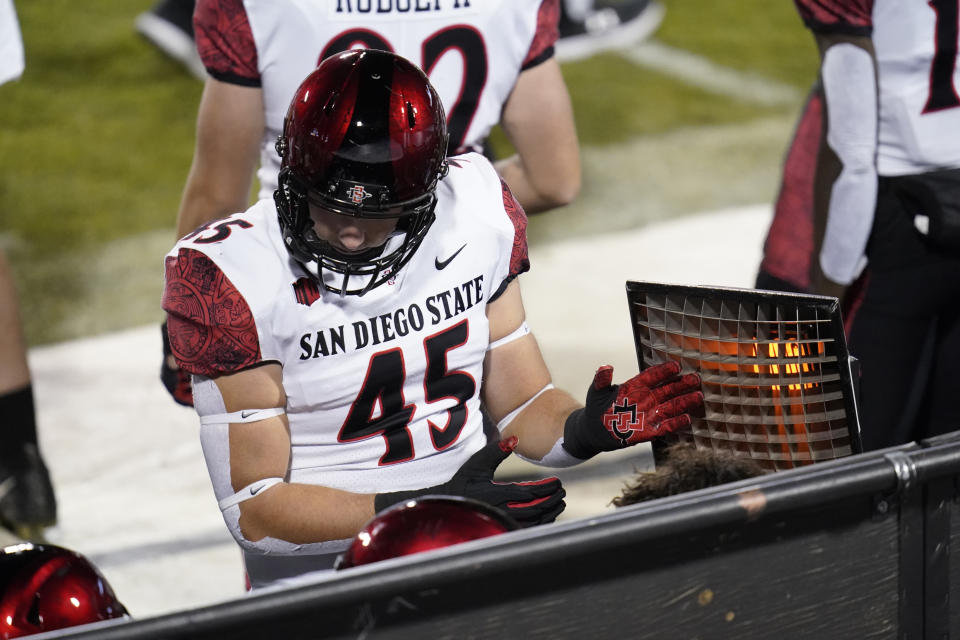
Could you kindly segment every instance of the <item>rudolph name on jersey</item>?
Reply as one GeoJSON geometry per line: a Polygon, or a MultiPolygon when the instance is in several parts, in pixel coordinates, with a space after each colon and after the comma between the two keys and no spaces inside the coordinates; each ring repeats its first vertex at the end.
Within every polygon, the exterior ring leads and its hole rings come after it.
{"type": "Polygon", "coordinates": [[[396,14],[439,12],[446,10],[463,10],[471,8],[471,0],[337,0],[335,14],[396,14]]]}

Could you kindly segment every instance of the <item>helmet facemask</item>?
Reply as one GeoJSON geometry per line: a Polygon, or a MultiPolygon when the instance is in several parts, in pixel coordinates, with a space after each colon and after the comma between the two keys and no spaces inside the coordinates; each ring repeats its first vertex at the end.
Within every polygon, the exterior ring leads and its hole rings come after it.
{"type": "MultiPolygon", "coordinates": [[[[407,263],[421,243],[435,219],[436,193],[432,190],[417,200],[392,205],[376,210],[321,196],[316,191],[310,191],[304,182],[285,167],[279,175],[279,188],[274,194],[285,245],[292,255],[326,290],[341,295],[362,295],[387,281],[407,263]],[[358,254],[344,254],[316,234],[310,212],[310,203],[334,214],[370,219],[396,218],[397,226],[385,243],[358,254]]],[[[358,187],[369,193],[363,185],[351,185],[351,189],[358,187]]]]}

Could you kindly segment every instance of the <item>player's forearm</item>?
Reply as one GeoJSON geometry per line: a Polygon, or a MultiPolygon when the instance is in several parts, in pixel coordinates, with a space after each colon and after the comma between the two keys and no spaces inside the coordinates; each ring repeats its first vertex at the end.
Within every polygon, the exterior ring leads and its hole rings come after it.
{"type": "Polygon", "coordinates": [[[196,145],[178,216],[177,233],[178,239],[204,223],[247,209],[253,176],[259,160],[260,146],[265,130],[263,99],[260,88],[235,85],[208,78],[197,115],[196,145]]]}
{"type": "Polygon", "coordinates": [[[541,460],[551,451],[563,435],[565,423],[571,412],[583,406],[567,392],[560,389],[552,388],[543,392],[513,418],[504,428],[502,437],[518,436],[517,454],[534,461],[541,460]]]}
{"type": "Polygon", "coordinates": [[[553,58],[522,72],[502,113],[501,126],[516,151],[515,155],[498,162],[496,167],[521,204],[529,214],[568,204],[578,195],[581,183],[581,170],[579,148],[571,102],[558,63],[553,58]]]}
{"type": "Polygon", "coordinates": [[[296,544],[307,544],[351,538],[374,516],[374,495],[352,493],[321,486],[293,483],[281,483],[264,491],[262,495],[242,503],[239,523],[242,534],[247,541],[255,543],[268,537],[296,544]]]}
{"type": "Polygon", "coordinates": [[[246,181],[241,178],[242,173],[236,173],[227,181],[222,181],[204,173],[191,170],[191,174],[186,185],[177,218],[176,237],[181,238],[203,224],[247,209],[252,181],[252,169],[246,167],[246,181]]]}
{"type": "Polygon", "coordinates": [[[543,166],[540,167],[540,175],[533,175],[518,154],[495,163],[496,168],[527,213],[536,213],[567,205],[574,200],[580,189],[580,179],[579,164],[576,168],[556,171],[543,166]]]}

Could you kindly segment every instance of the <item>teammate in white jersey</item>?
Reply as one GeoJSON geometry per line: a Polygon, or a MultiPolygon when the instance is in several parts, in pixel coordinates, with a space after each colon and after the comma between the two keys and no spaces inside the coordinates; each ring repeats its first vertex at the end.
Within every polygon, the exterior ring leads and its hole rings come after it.
{"type": "Polygon", "coordinates": [[[550,384],[551,377],[526,323],[517,276],[528,268],[524,211],[485,156],[471,152],[447,159],[446,121],[440,98],[418,66],[388,52],[363,49],[328,58],[298,87],[276,146],[282,162],[275,198],[206,226],[183,238],[167,257],[164,300],[172,348],[180,367],[191,373],[205,456],[226,524],[244,550],[248,573],[255,588],[326,568],[376,510],[421,494],[461,495],[494,505],[525,525],[550,522],[563,510],[563,490],[556,478],[530,483],[492,483],[493,470],[512,450],[545,466],[564,466],[686,426],[703,401],[696,375],[681,376],[675,363],[648,369],[621,386],[612,384],[612,368],[600,367],[584,407],[550,384]],[[482,426],[481,403],[504,437],[488,441],[482,426]]]}
{"type": "Polygon", "coordinates": [[[425,70],[444,101],[450,135],[449,152],[479,151],[491,128],[500,121],[519,153],[498,167],[526,209],[532,211],[568,203],[578,191],[580,177],[579,154],[569,97],[552,50],[557,37],[558,0],[443,0],[377,3],[339,0],[288,0],[266,3],[246,3],[239,0],[200,0],[195,11],[194,24],[198,50],[211,77],[207,82],[198,118],[198,146],[182,204],[178,229],[187,234],[200,223],[246,208],[252,170],[259,159],[260,198],[272,197],[280,161],[272,145],[281,129],[284,113],[296,86],[326,57],[352,48],[367,47],[392,51],[409,59],[425,70]],[[215,202],[190,200],[195,187],[203,199],[221,198],[215,202]],[[228,180],[223,186],[216,185],[216,179],[228,180]]]}
{"type": "Polygon", "coordinates": [[[960,427],[960,409],[952,396],[960,385],[960,372],[954,364],[960,354],[960,93],[960,70],[955,63],[958,49],[958,2],[954,0],[795,0],[802,18],[815,35],[822,59],[818,85],[800,124],[785,168],[784,185],[767,241],[758,286],[806,289],[842,298],[851,353],[861,361],[861,420],[864,449],[869,450],[916,440],[960,427]]]}
{"type": "MultiPolygon", "coordinates": [[[[199,0],[194,18],[197,47],[209,75],[198,112],[196,151],[178,214],[177,238],[204,223],[247,208],[254,171],[259,163],[259,198],[272,198],[280,160],[272,146],[281,129],[284,113],[297,85],[327,56],[353,48],[368,47],[396,52],[424,68],[439,92],[448,116],[449,154],[481,149],[492,127],[499,122],[517,152],[496,166],[528,213],[568,204],[579,191],[581,178],[579,152],[570,99],[552,48],[557,38],[558,0],[447,0],[384,2],[332,0],[281,0],[257,3],[234,0],[199,0]]],[[[179,402],[189,403],[189,387],[169,368],[163,380],[179,402]]]]}

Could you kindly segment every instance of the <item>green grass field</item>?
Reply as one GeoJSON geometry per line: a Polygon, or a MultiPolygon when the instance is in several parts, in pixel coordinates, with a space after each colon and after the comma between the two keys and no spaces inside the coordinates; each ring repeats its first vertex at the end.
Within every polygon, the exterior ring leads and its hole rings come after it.
{"type": "MultiPolygon", "coordinates": [[[[32,0],[17,3],[28,63],[23,79],[0,88],[0,244],[6,248],[16,273],[26,334],[31,345],[105,332],[160,320],[161,256],[172,243],[175,214],[193,150],[193,127],[201,84],[137,36],[133,29],[133,17],[150,6],[149,0],[99,0],[90,4],[61,0],[32,0]]],[[[614,53],[564,65],[584,151],[585,186],[578,204],[531,220],[531,241],[558,240],[587,228],[593,232],[640,224],[714,205],[760,202],[775,192],[777,166],[799,104],[761,107],[747,99],[723,97],[636,65],[614,53]],[[619,193],[618,200],[603,199],[607,193],[619,193]]],[[[706,57],[718,64],[803,89],[814,79],[816,52],[791,3],[762,1],[663,0],[668,11],[655,40],[706,57]]],[[[495,137],[496,149],[504,150],[504,140],[495,137]]]]}

